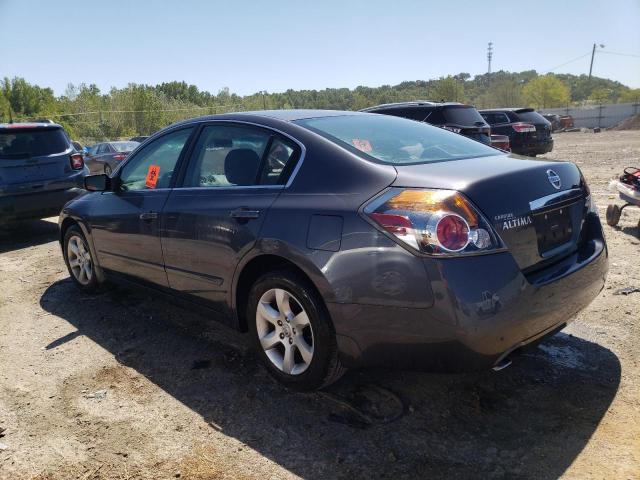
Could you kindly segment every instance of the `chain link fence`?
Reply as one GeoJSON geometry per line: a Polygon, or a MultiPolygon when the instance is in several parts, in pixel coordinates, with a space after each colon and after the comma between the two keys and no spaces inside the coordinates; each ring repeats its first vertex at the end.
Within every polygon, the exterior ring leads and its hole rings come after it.
{"type": "Polygon", "coordinates": [[[571,115],[574,120],[574,126],[578,128],[593,128],[597,127],[604,128],[609,128],[634,115],[640,113],[640,103],[637,101],[633,103],[594,105],[578,107],[574,107],[543,109],[540,112],[546,114],[571,115]]]}

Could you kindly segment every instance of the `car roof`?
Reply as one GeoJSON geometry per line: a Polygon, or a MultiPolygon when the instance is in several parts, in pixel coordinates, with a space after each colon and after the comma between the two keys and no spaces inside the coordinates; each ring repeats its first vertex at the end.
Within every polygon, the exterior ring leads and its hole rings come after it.
{"type": "Polygon", "coordinates": [[[481,112],[488,112],[486,113],[495,112],[503,112],[508,111],[516,113],[522,113],[535,111],[535,109],[530,107],[508,107],[506,108],[499,108],[483,109],[478,111],[481,112]]]}
{"type": "Polygon", "coordinates": [[[411,108],[426,107],[451,106],[458,106],[473,107],[470,105],[463,104],[459,102],[437,102],[425,100],[414,100],[416,101],[399,102],[382,104],[370,107],[360,110],[362,112],[368,112],[373,110],[386,109],[398,107],[407,107],[411,108]]]}
{"type": "Polygon", "coordinates": [[[62,128],[61,125],[53,123],[47,122],[17,122],[15,123],[0,123],[0,129],[5,129],[10,130],[14,129],[47,128],[55,129],[58,128],[62,128]]]}
{"type": "Polygon", "coordinates": [[[237,112],[197,117],[192,118],[181,121],[174,124],[172,126],[186,125],[195,122],[222,120],[253,120],[261,118],[266,119],[274,119],[289,122],[303,119],[329,117],[360,115],[372,115],[372,114],[353,111],[330,110],[312,109],[291,109],[287,110],[265,110],[237,112]]]}

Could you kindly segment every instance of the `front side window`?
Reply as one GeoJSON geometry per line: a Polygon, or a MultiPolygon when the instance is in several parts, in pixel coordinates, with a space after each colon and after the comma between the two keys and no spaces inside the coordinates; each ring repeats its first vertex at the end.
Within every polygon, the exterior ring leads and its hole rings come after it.
{"type": "Polygon", "coordinates": [[[123,166],[120,178],[120,186],[122,191],[133,191],[163,188],[168,188],[181,153],[193,129],[192,127],[172,132],[157,139],[148,145],[123,166]]]}
{"type": "Polygon", "coordinates": [[[267,130],[251,126],[239,125],[209,125],[203,129],[195,146],[184,181],[184,187],[215,187],[273,185],[280,184],[287,166],[294,156],[296,149],[294,145],[267,130]]]}
{"type": "Polygon", "coordinates": [[[387,164],[414,164],[488,156],[501,155],[496,150],[463,136],[426,124],[392,116],[363,114],[313,118],[297,120],[296,123],[319,134],[352,152],[371,160],[387,164]]]}

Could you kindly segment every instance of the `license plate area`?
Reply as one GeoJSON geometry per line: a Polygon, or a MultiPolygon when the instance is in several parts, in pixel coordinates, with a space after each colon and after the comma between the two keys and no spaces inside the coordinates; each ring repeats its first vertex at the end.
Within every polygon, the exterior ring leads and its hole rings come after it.
{"type": "Polygon", "coordinates": [[[533,218],[537,237],[538,249],[541,255],[570,241],[573,235],[573,226],[571,218],[571,210],[570,206],[564,206],[559,208],[548,210],[534,214],[533,218]]]}

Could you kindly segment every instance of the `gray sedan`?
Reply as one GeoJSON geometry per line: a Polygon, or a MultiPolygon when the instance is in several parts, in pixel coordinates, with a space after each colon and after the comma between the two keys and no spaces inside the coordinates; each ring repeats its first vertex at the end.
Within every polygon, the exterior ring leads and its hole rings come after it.
{"type": "Polygon", "coordinates": [[[110,175],[117,167],[139,144],[139,142],[133,141],[115,141],[109,142],[99,143],[91,147],[83,158],[91,173],[103,173],[110,175]]]}

